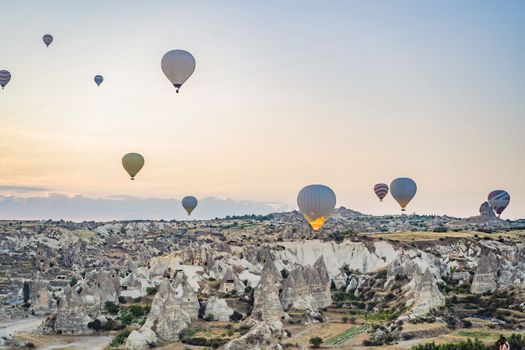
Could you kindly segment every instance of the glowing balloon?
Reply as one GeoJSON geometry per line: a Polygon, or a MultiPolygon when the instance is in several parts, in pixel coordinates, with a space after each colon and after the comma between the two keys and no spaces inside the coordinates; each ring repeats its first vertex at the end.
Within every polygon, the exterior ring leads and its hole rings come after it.
{"type": "Polygon", "coordinates": [[[103,76],[99,75],[96,75],[94,78],[94,80],[97,85],[97,86],[101,86],[100,85],[103,81],[103,79],[104,81],[103,76]]]}
{"type": "Polygon", "coordinates": [[[332,189],[324,185],[318,184],[309,185],[301,189],[297,197],[297,203],[300,210],[315,232],[321,228],[332,213],[335,208],[336,202],[336,196],[332,189]]]}
{"type": "Polygon", "coordinates": [[[53,36],[49,34],[45,34],[43,37],[43,40],[46,46],[49,47],[49,46],[53,41],[53,36]]]}
{"type": "Polygon", "coordinates": [[[189,52],[182,50],[171,50],[164,55],[161,61],[161,68],[164,73],[177,90],[175,91],[178,93],[180,88],[185,82],[193,73],[195,69],[196,63],[194,58],[189,52]]]}
{"type": "Polygon", "coordinates": [[[196,207],[198,203],[198,201],[195,197],[191,196],[187,196],[182,199],[182,204],[183,208],[187,211],[188,215],[191,215],[191,213],[196,207]]]}
{"type": "Polygon", "coordinates": [[[490,192],[488,196],[488,201],[490,205],[493,209],[498,215],[498,218],[501,214],[506,208],[510,202],[510,197],[509,193],[503,190],[495,190],[491,192],[490,192]]]}
{"type": "Polygon", "coordinates": [[[4,88],[9,82],[11,78],[11,75],[9,71],[5,70],[0,70],[0,86],[1,86],[3,90],[4,88]]]}
{"type": "Polygon", "coordinates": [[[142,168],[145,162],[143,156],[137,153],[129,153],[125,155],[124,155],[122,159],[122,164],[124,168],[130,176],[132,181],[134,178],[137,174],[142,168]]]}
{"type": "Polygon", "coordinates": [[[417,185],[412,179],[408,178],[398,178],[391,182],[390,191],[395,200],[398,202],[402,209],[400,210],[404,211],[409,202],[413,199],[417,191],[417,185]]]}
{"type": "Polygon", "coordinates": [[[382,203],[383,198],[388,194],[389,190],[389,188],[387,184],[379,183],[374,186],[374,191],[377,196],[380,200],[382,203]]]}

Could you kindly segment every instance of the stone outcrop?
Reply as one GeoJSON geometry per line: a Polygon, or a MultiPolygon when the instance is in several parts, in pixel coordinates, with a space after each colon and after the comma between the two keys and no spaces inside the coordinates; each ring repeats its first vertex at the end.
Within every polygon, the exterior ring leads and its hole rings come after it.
{"type": "Polygon", "coordinates": [[[272,266],[273,264],[269,259],[264,266],[261,277],[261,279],[254,292],[254,305],[252,313],[252,318],[262,321],[269,322],[279,321],[286,316],[279,299],[279,282],[276,278],[272,266]]]}
{"type": "Polygon", "coordinates": [[[219,292],[226,294],[234,292],[238,294],[243,294],[246,287],[242,281],[236,275],[231,268],[228,268],[224,274],[224,276],[221,281],[219,288],[219,292]]]}
{"type": "Polygon", "coordinates": [[[490,204],[486,201],[482,203],[479,209],[480,216],[487,219],[496,218],[496,215],[490,204]]]}
{"type": "Polygon", "coordinates": [[[497,289],[498,271],[498,260],[494,253],[490,252],[482,252],[475,272],[470,291],[473,293],[482,293],[493,290],[497,289]]]}
{"type": "Polygon", "coordinates": [[[150,329],[145,329],[139,331],[133,330],[126,340],[125,349],[130,350],[145,350],[154,347],[157,342],[157,337],[155,333],[150,329]]]}
{"type": "Polygon", "coordinates": [[[187,282],[183,273],[179,271],[173,284],[167,278],[162,281],[158,291],[153,300],[150,312],[145,323],[139,332],[145,333],[148,329],[155,332],[157,337],[163,341],[175,341],[179,339],[179,333],[190,325],[192,318],[196,318],[198,313],[198,302],[193,291],[187,282]]]}
{"type": "Polygon", "coordinates": [[[427,268],[424,274],[417,274],[413,281],[413,290],[410,294],[406,305],[411,308],[411,316],[417,317],[428,314],[430,310],[436,309],[445,305],[445,298],[439,289],[435,278],[431,271],[427,268]]]}
{"type": "Polygon", "coordinates": [[[172,284],[175,291],[175,297],[180,301],[180,307],[193,319],[197,319],[200,305],[196,294],[191,286],[188,282],[186,275],[180,270],[176,275],[172,284]]]}
{"type": "Polygon", "coordinates": [[[49,282],[43,279],[42,275],[37,271],[33,280],[30,286],[30,294],[31,306],[32,310],[35,315],[42,315],[48,313],[55,305],[51,302],[55,300],[50,298],[49,287],[49,282]]]}
{"type": "Polygon", "coordinates": [[[87,335],[93,333],[93,329],[88,327],[88,323],[92,322],[93,320],[89,315],[82,298],[75,288],[65,287],[63,296],[59,299],[57,313],[49,318],[56,318],[52,328],[56,333],[66,335],[87,335]]]}
{"type": "Polygon", "coordinates": [[[330,278],[322,255],[313,265],[304,267],[300,266],[290,272],[283,286],[283,290],[280,297],[281,303],[285,309],[293,308],[303,310],[308,310],[317,311],[318,309],[326,307],[332,304],[330,286],[330,278]]]}
{"type": "Polygon", "coordinates": [[[106,302],[112,302],[118,305],[120,292],[120,282],[118,277],[114,271],[96,270],[91,270],[86,276],[84,280],[77,288],[77,292],[83,300],[83,304],[89,312],[93,313],[101,310],[106,302]]]}
{"type": "Polygon", "coordinates": [[[228,306],[227,301],[216,296],[212,296],[207,300],[205,312],[205,317],[212,315],[215,320],[219,321],[226,322],[230,320],[230,316],[234,313],[234,310],[228,306]]]}

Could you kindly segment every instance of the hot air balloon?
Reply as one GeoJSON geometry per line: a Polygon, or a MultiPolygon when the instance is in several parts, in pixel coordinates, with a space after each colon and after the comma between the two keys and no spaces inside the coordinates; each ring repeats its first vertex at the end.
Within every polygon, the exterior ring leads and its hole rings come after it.
{"type": "Polygon", "coordinates": [[[398,202],[402,209],[400,210],[405,211],[405,208],[415,195],[417,190],[417,185],[412,179],[408,178],[398,178],[393,180],[390,186],[390,190],[393,197],[398,202]]]}
{"type": "Polygon", "coordinates": [[[184,83],[193,73],[195,69],[196,63],[194,58],[189,52],[182,50],[172,50],[166,53],[163,57],[161,61],[161,69],[177,90],[175,91],[178,93],[180,88],[184,83]]]}
{"type": "Polygon", "coordinates": [[[383,198],[388,194],[389,190],[388,184],[380,183],[374,186],[374,191],[377,196],[380,200],[382,203],[383,198]]]}
{"type": "Polygon", "coordinates": [[[103,79],[104,81],[103,76],[99,75],[95,75],[94,80],[97,85],[97,86],[101,86],[100,85],[103,81],[103,79]]]}
{"type": "Polygon", "coordinates": [[[493,209],[498,215],[498,218],[501,214],[506,208],[510,202],[510,197],[509,193],[503,190],[495,190],[491,192],[490,192],[488,196],[488,201],[490,205],[493,209]]]}
{"type": "Polygon", "coordinates": [[[43,37],[43,40],[46,46],[49,47],[49,46],[53,41],[53,36],[49,34],[45,34],[43,37]]]}
{"type": "Polygon", "coordinates": [[[196,207],[198,203],[198,201],[195,197],[191,196],[187,196],[182,199],[182,204],[183,208],[187,211],[188,215],[191,215],[191,213],[196,207]]]}
{"type": "Polygon", "coordinates": [[[11,78],[11,75],[9,71],[5,70],[0,70],[0,86],[1,86],[3,90],[4,88],[9,82],[11,78]]]}
{"type": "Polygon", "coordinates": [[[122,157],[122,164],[125,170],[127,171],[131,178],[131,180],[134,180],[134,178],[137,174],[142,168],[145,162],[143,156],[137,153],[128,153],[122,157]]]}
{"type": "Polygon", "coordinates": [[[321,228],[332,213],[336,204],[336,196],[332,189],[327,186],[319,184],[312,184],[314,185],[309,185],[300,190],[297,197],[297,203],[300,210],[315,232],[321,228]]]}

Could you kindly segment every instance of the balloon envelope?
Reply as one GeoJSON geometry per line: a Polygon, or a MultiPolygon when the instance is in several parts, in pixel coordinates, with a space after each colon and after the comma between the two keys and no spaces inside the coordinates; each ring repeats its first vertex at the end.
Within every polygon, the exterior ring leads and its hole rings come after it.
{"type": "Polygon", "coordinates": [[[195,59],[189,52],[182,50],[176,49],[178,50],[172,50],[168,52],[162,57],[161,64],[161,68],[164,73],[173,85],[177,88],[177,93],[179,89],[185,82],[193,73],[195,69],[196,65],[195,59]]]}
{"type": "Polygon", "coordinates": [[[395,200],[398,202],[402,209],[402,211],[405,211],[405,208],[408,204],[414,197],[417,191],[417,186],[413,179],[407,178],[396,178],[390,185],[390,191],[395,200]]]}
{"type": "Polygon", "coordinates": [[[332,189],[327,186],[319,184],[312,184],[314,185],[309,185],[300,190],[297,197],[297,203],[300,210],[315,232],[321,228],[332,213],[335,208],[336,202],[336,196],[332,189]]]}
{"type": "Polygon", "coordinates": [[[196,207],[198,203],[198,201],[195,197],[191,196],[187,196],[182,199],[182,204],[183,208],[187,211],[188,215],[191,215],[191,213],[196,207]]]}
{"type": "Polygon", "coordinates": [[[9,82],[11,78],[11,75],[9,71],[5,70],[0,70],[0,85],[2,88],[3,89],[9,82]]]}
{"type": "Polygon", "coordinates": [[[137,153],[129,153],[125,155],[124,155],[122,159],[122,164],[124,168],[130,176],[132,181],[134,178],[137,174],[142,168],[145,162],[143,156],[137,153]]]}
{"type": "Polygon", "coordinates": [[[495,190],[491,192],[490,192],[488,196],[488,201],[490,205],[497,214],[500,215],[506,208],[510,202],[510,194],[507,192],[503,190],[495,190]]]}
{"type": "Polygon", "coordinates": [[[99,75],[96,75],[94,78],[94,80],[98,87],[99,85],[100,87],[100,85],[103,81],[103,76],[99,75]]]}
{"type": "Polygon", "coordinates": [[[49,47],[49,46],[53,41],[53,36],[49,34],[47,34],[43,36],[43,40],[46,46],[49,47]]]}
{"type": "Polygon", "coordinates": [[[382,201],[384,197],[388,194],[389,190],[388,184],[380,183],[374,186],[374,191],[378,198],[382,201]]]}

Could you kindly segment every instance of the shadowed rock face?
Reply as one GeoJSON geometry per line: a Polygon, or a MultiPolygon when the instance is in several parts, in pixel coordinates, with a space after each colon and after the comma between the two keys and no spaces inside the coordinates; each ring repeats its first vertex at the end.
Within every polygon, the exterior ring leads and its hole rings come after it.
{"type": "Polygon", "coordinates": [[[498,260],[496,256],[491,252],[486,253],[482,253],[478,263],[473,280],[471,287],[471,293],[482,293],[493,290],[497,289],[498,271],[498,260]]]}

